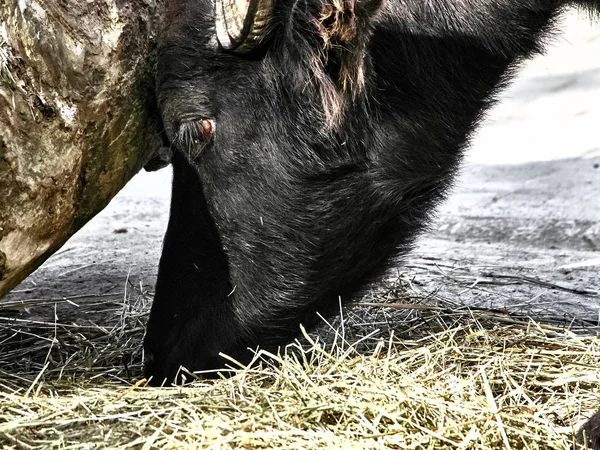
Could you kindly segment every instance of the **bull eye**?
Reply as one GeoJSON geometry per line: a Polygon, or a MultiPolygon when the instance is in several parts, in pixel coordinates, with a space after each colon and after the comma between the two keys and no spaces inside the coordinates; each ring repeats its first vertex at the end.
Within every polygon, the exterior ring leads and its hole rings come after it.
{"type": "Polygon", "coordinates": [[[175,137],[175,145],[181,150],[185,150],[197,156],[208,142],[209,143],[214,136],[215,128],[214,120],[210,119],[200,119],[181,123],[175,137]]]}
{"type": "Polygon", "coordinates": [[[206,141],[210,140],[212,138],[214,130],[214,126],[212,121],[208,119],[204,119],[200,121],[200,125],[202,133],[203,140],[206,141]]]}

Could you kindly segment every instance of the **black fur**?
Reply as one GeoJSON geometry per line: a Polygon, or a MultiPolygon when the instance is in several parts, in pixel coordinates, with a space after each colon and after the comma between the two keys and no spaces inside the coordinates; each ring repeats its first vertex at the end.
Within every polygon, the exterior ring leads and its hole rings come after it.
{"type": "MultiPolygon", "coordinates": [[[[339,295],[344,301],[368,282],[381,276],[397,255],[407,252],[450,185],[469,137],[490,104],[524,59],[540,52],[566,2],[558,0],[398,0],[358,0],[354,5],[356,34],[346,42],[329,17],[323,18],[331,0],[279,0],[268,38],[258,53],[243,57],[221,51],[215,37],[212,0],[169,0],[160,42],[158,74],[158,98],[167,134],[175,147],[173,193],[171,212],[146,339],[146,373],[156,384],[173,379],[180,364],[191,370],[222,368],[225,362],[217,354],[222,351],[246,363],[251,355],[247,347],[274,350],[297,335],[299,323],[310,324],[318,311],[326,315],[336,309],[339,295]],[[198,122],[203,119],[215,120],[212,138],[201,133],[198,122]],[[355,50],[346,54],[344,44],[355,50]]],[[[600,0],[580,1],[581,6],[600,9],[600,0]]]]}
{"type": "Polygon", "coordinates": [[[600,449],[600,411],[598,411],[590,418],[584,426],[580,429],[576,435],[576,443],[574,446],[573,450],[596,450],[600,449]]]}

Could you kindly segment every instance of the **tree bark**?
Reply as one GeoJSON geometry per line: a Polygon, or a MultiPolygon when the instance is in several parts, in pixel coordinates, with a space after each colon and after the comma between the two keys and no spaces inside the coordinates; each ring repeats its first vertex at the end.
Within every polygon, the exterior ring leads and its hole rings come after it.
{"type": "Polygon", "coordinates": [[[160,123],[154,101],[154,43],[163,0],[0,0],[0,298],[34,270],[84,224],[107,205],[110,200],[125,184],[161,148],[160,123]]]}

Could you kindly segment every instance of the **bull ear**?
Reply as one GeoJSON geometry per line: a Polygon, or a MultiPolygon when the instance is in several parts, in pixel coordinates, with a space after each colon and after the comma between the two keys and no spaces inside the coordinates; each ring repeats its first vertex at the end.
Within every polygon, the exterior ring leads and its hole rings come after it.
{"type": "Polygon", "coordinates": [[[273,6],[274,0],[215,0],[215,9],[216,31],[218,41],[222,48],[226,50],[238,53],[248,53],[257,48],[261,41],[265,36],[266,28],[272,16],[273,6]]]}
{"type": "Polygon", "coordinates": [[[322,55],[329,60],[324,65],[329,68],[330,75],[342,92],[352,91],[353,96],[360,93],[365,83],[365,66],[368,46],[373,30],[373,23],[382,6],[383,0],[323,0],[320,16],[316,22],[318,33],[323,45],[322,55]]]}
{"type": "Polygon", "coordinates": [[[335,44],[346,45],[357,41],[364,40],[369,38],[372,30],[372,21],[378,13],[382,6],[383,0],[326,0],[322,2],[321,10],[321,14],[318,21],[320,26],[321,36],[326,46],[331,41],[335,44]]]}

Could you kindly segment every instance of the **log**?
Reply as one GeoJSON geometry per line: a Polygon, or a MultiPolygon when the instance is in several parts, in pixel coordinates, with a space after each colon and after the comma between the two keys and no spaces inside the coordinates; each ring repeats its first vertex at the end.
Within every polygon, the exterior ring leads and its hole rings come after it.
{"type": "Polygon", "coordinates": [[[68,238],[105,207],[111,199],[152,156],[159,153],[162,145],[161,128],[154,97],[155,41],[163,0],[0,0],[0,297],[14,287],[66,242],[68,238]]]}

